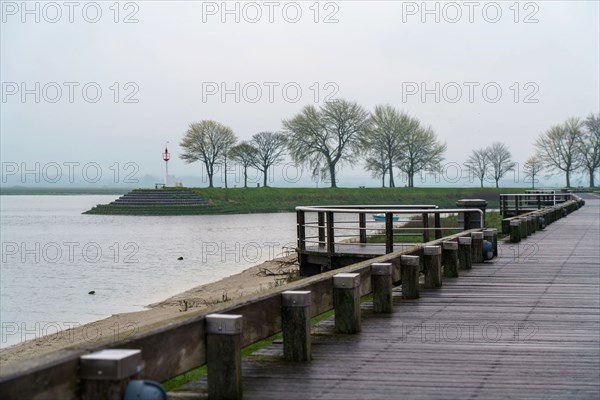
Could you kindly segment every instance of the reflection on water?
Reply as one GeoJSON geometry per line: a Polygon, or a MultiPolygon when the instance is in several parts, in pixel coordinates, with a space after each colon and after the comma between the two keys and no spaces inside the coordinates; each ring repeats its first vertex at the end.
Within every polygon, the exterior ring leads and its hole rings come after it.
{"type": "Polygon", "coordinates": [[[294,247],[296,238],[294,213],[211,216],[179,216],[155,217],[80,215],[96,204],[111,202],[115,196],[0,196],[2,251],[0,289],[0,318],[2,325],[1,348],[39,335],[104,318],[116,313],[140,310],[145,305],[156,302],[183,291],[237,273],[250,266],[280,255],[284,246],[294,247]]]}

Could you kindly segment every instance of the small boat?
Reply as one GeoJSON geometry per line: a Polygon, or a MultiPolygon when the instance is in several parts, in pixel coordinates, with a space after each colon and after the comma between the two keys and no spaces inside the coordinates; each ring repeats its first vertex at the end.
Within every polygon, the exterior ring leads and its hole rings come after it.
{"type": "MultiPolygon", "coordinates": [[[[375,221],[380,221],[384,222],[386,219],[385,214],[381,213],[383,214],[373,214],[372,217],[375,221]]],[[[397,215],[393,215],[392,217],[392,221],[395,222],[399,221],[399,216],[397,215]]]]}

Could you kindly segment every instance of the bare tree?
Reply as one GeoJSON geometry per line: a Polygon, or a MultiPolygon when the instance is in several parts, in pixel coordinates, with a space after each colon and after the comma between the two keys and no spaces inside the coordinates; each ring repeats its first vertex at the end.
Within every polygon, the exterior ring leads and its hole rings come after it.
{"type": "Polygon", "coordinates": [[[361,139],[361,145],[363,149],[368,155],[366,166],[367,170],[372,172],[374,177],[385,176],[386,172],[389,174],[389,188],[395,187],[393,169],[395,165],[395,160],[399,157],[401,142],[401,116],[399,112],[390,105],[377,105],[371,115],[371,127],[361,139]]]}
{"type": "Polygon", "coordinates": [[[511,154],[506,145],[499,142],[494,142],[487,150],[488,158],[489,160],[491,177],[494,179],[496,188],[499,188],[499,180],[509,172],[515,170],[516,163],[511,160],[511,154]]]}
{"type": "Polygon", "coordinates": [[[525,163],[523,169],[526,178],[531,178],[532,188],[533,190],[535,187],[536,177],[543,169],[543,163],[538,157],[534,156],[528,159],[525,163]]]}
{"type": "Polygon", "coordinates": [[[209,120],[203,120],[190,125],[179,145],[185,150],[180,156],[186,163],[190,163],[198,161],[204,163],[209,181],[209,187],[213,188],[213,178],[215,165],[219,164],[223,161],[226,154],[236,141],[236,137],[231,129],[215,121],[209,120]]]}
{"type": "Polygon", "coordinates": [[[265,132],[260,132],[252,136],[251,144],[255,149],[252,163],[254,167],[263,173],[263,186],[267,188],[267,181],[268,169],[272,166],[277,164],[282,161],[286,148],[286,137],[283,133],[265,132]]]}
{"type": "Polygon", "coordinates": [[[487,175],[490,162],[489,159],[488,148],[482,148],[471,151],[472,153],[464,164],[467,169],[471,175],[477,177],[480,181],[480,185],[482,189],[484,187],[483,183],[486,176],[487,175]]]}
{"type": "Polygon", "coordinates": [[[538,157],[543,161],[545,167],[551,171],[560,171],[564,172],[566,179],[566,186],[570,188],[570,177],[571,173],[580,167],[580,156],[578,150],[578,143],[580,142],[582,134],[582,124],[580,118],[569,118],[564,124],[553,126],[546,132],[538,137],[535,143],[538,157]]]}
{"type": "Polygon", "coordinates": [[[288,149],[292,158],[296,163],[307,166],[311,169],[313,176],[327,174],[331,181],[331,188],[337,187],[336,172],[336,167],[347,161],[352,160],[352,156],[358,154],[360,148],[358,137],[366,132],[370,124],[369,113],[356,103],[344,100],[338,100],[334,102],[329,102],[318,109],[311,105],[306,106],[299,114],[288,120],[283,120],[283,126],[287,136],[288,149]]]}
{"type": "Polygon", "coordinates": [[[241,165],[243,169],[244,181],[244,188],[247,188],[247,170],[252,164],[256,153],[256,149],[253,146],[246,142],[243,142],[231,148],[229,152],[229,157],[240,165],[241,165]]]}
{"type": "Polygon", "coordinates": [[[408,178],[408,187],[414,187],[414,175],[419,172],[427,170],[434,171],[438,170],[443,159],[443,154],[446,150],[446,144],[438,142],[437,138],[431,127],[422,127],[417,119],[409,116],[405,114],[401,114],[399,130],[400,129],[401,141],[396,159],[396,164],[400,171],[406,174],[408,178]]]}
{"type": "MultiPolygon", "coordinates": [[[[372,149],[365,159],[365,169],[370,172],[372,177],[376,178],[381,177],[382,179],[382,188],[385,188],[385,177],[389,170],[388,160],[387,156],[383,150],[377,151],[376,149],[372,149]]],[[[393,185],[393,180],[389,182],[393,185]]]]}
{"type": "Polygon", "coordinates": [[[595,186],[594,176],[597,170],[600,166],[600,114],[590,114],[583,122],[583,124],[586,128],[578,143],[582,166],[585,168],[589,176],[589,184],[591,188],[595,186]]]}

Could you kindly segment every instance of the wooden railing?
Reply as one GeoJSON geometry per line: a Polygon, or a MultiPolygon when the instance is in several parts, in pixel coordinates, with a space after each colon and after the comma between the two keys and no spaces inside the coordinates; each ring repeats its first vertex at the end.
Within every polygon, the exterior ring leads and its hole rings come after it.
{"type": "Polygon", "coordinates": [[[511,217],[561,203],[571,199],[571,193],[553,193],[544,192],[540,193],[510,194],[499,194],[500,213],[504,218],[511,217]]]}
{"type": "MultiPolygon", "coordinates": [[[[560,218],[557,214],[562,214],[564,209],[569,213],[574,211],[585,204],[585,201],[580,197],[571,193],[567,193],[551,199],[546,199],[546,205],[542,205],[538,208],[527,207],[517,208],[506,214],[503,213],[502,228],[502,233],[508,234],[510,231],[510,222],[517,219],[535,218],[543,217],[546,222],[552,222],[560,218]]],[[[531,196],[528,194],[526,195],[515,195],[518,196],[531,196]]]]}

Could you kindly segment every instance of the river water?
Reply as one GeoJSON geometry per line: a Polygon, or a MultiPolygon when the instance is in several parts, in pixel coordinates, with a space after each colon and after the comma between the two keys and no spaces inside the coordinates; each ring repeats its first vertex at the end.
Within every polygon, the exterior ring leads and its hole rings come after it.
{"type": "Polygon", "coordinates": [[[118,196],[83,196],[0,196],[2,258],[0,268],[0,321],[2,326],[0,347],[5,347],[46,334],[105,318],[113,314],[141,310],[146,305],[166,298],[199,285],[210,283],[282,254],[289,248],[294,249],[296,237],[295,213],[200,216],[101,216],[80,214],[96,204],[106,204],[118,196]]]}

